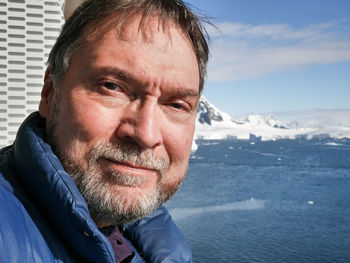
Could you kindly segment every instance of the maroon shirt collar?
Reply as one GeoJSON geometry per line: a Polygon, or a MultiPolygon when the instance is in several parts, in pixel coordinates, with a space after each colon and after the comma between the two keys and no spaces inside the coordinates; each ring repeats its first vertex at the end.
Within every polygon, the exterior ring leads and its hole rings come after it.
{"type": "Polygon", "coordinates": [[[124,263],[128,262],[133,258],[134,254],[131,248],[128,244],[127,242],[122,235],[118,227],[116,226],[110,226],[100,229],[103,234],[107,237],[111,244],[114,251],[116,263],[124,263]]]}

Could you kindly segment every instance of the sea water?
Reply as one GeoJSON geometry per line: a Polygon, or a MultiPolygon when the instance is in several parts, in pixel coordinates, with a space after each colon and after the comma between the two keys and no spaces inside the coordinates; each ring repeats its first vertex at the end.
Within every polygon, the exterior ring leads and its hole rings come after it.
{"type": "Polygon", "coordinates": [[[180,191],[166,204],[177,224],[183,233],[192,249],[195,262],[279,262],[350,262],[350,140],[312,139],[311,140],[301,139],[293,140],[259,141],[226,140],[218,141],[198,141],[199,149],[191,156],[188,174],[180,191]]]}

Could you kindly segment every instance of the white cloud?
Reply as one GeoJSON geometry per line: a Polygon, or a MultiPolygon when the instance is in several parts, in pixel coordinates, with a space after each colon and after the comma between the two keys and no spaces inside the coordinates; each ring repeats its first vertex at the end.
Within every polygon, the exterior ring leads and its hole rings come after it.
{"type": "Polygon", "coordinates": [[[215,81],[227,81],[258,76],[274,72],[296,68],[301,66],[319,64],[326,64],[350,60],[350,39],[348,33],[342,32],[341,23],[332,22],[319,24],[315,24],[302,28],[297,29],[285,24],[265,25],[261,25],[255,26],[247,24],[231,23],[225,22],[217,25],[220,31],[213,29],[208,30],[212,38],[211,51],[211,58],[208,69],[208,80],[215,81]]]}

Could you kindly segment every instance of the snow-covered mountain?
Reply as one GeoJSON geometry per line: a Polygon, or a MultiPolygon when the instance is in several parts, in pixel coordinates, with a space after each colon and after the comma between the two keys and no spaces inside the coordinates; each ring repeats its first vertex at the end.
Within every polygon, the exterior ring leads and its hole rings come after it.
{"type": "MultiPolygon", "coordinates": [[[[290,139],[294,139],[301,136],[305,136],[307,138],[311,138],[315,136],[326,135],[335,138],[350,138],[350,122],[341,124],[339,122],[322,121],[322,118],[310,119],[293,120],[289,122],[284,122],[277,119],[271,115],[257,115],[259,114],[250,115],[236,119],[231,118],[228,114],[219,110],[204,97],[202,95],[197,110],[197,116],[195,136],[194,140],[201,139],[225,139],[229,138],[246,139],[254,139],[258,138],[262,140],[290,139]]],[[[345,112],[350,118],[350,110],[345,112]]]]}

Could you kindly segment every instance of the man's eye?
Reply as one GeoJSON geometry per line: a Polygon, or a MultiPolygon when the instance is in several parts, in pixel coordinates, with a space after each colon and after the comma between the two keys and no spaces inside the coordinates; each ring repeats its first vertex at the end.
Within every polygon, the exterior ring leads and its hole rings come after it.
{"type": "Polygon", "coordinates": [[[183,105],[179,103],[172,103],[168,105],[176,109],[183,109],[183,105]]]}
{"type": "Polygon", "coordinates": [[[172,102],[167,105],[174,109],[181,111],[190,111],[191,109],[190,105],[183,101],[179,101],[181,102],[172,102]]]}
{"type": "Polygon", "coordinates": [[[121,90],[121,88],[118,84],[111,82],[107,82],[103,84],[104,87],[110,90],[114,91],[121,90]]]}

